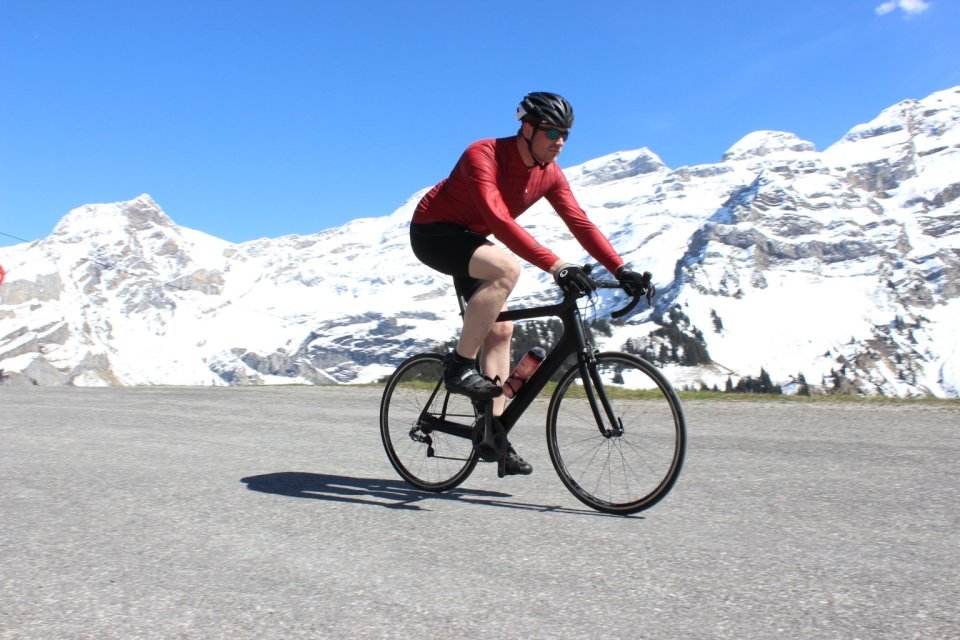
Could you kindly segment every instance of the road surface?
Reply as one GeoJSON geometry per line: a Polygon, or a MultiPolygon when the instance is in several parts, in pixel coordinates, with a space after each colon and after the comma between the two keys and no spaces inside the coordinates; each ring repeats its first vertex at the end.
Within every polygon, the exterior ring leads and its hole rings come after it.
{"type": "Polygon", "coordinates": [[[153,388],[107,389],[0,387],[0,637],[5,638],[849,638],[960,638],[960,535],[960,404],[686,401],[690,445],[685,467],[672,493],[654,508],[630,518],[593,513],[566,492],[549,463],[543,432],[545,405],[536,405],[511,435],[516,448],[536,467],[533,476],[498,479],[494,465],[481,465],[459,490],[445,495],[423,494],[401,483],[382,452],[377,425],[380,389],[369,387],[153,388]]]}

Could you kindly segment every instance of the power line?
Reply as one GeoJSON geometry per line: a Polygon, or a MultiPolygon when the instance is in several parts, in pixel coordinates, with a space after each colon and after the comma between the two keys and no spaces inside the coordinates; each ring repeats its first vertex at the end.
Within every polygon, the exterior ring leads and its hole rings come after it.
{"type": "Polygon", "coordinates": [[[27,240],[23,238],[0,231],[0,235],[2,235],[22,242],[29,243],[34,242],[31,240],[27,240]]]}

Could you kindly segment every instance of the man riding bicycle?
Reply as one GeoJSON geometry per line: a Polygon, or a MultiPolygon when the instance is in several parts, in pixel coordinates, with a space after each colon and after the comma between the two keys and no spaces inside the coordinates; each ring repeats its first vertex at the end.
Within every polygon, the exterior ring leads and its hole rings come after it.
{"type": "MultiPolygon", "coordinates": [[[[551,274],[563,291],[588,293],[596,287],[582,266],[560,259],[516,222],[516,218],[544,196],[584,249],[617,277],[625,291],[633,296],[644,292],[650,279],[626,267],[623,260],[578,204],[561,169],[555,163],[574,123],[573,107],[563,98],[553,93],[533,92],[524,97],[516,111],[521,124],[517,136],[476,141],[467,148],[450,174],[423,197],[416,209],[410,226],[411,246],[418,259],[431,268],[452,276],[467,302],[461,334],[445,365],[444,384],[448,390],[478,400],[493,400],[493,416],[502,415],[505,405],[500,382],[509,376],[512,322],[495,322],[520,277],[520,264],[514,256],[491,243],[487,238],[491,234],[515,255],[551,274]],[[482,345],[482,377],[474,365],[482,345]]],[[[530,474],[533,468],[509,447],[504,471],[508,474],[530,474]]]]}

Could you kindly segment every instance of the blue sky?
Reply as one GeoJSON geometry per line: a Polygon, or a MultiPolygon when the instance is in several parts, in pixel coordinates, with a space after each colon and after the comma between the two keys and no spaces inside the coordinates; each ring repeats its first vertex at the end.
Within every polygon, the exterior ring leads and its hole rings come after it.
{"type": "Polygon", "coordinates": [[[615,151],[649,147],[671,167],[714,162],[741,137],[759,128],[790,131],[824,148],[889,105],[960,84],[960,3],[955,0],[663,1],[590,0],[541,3],[439,0],[376,1],[222,0],[0,0],[0,234],[0,246],[47,236],[66,211],[85,204],[126,200],[149,192],[177,223],[235,242],[297,233],[311,234],[355,218],[388,215],[416,191],[445,177],[466,145],[476,139],[514,134],[516,102],[529,90],[563,93],[574,105],[578,120],[560,162],[565,168],[615,151]]]}

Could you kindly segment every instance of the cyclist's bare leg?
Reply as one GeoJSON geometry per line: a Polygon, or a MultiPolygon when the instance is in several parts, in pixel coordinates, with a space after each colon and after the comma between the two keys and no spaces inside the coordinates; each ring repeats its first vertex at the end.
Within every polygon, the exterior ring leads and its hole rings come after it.
{"type": "MultiPolygon", "coordinates": [[[[469,264],[469,275],[484,282],[471,297],[464,314],[464,325],[457,348],[461,356],[475,358],[482,343],[484,347],[483,368],[485,374],[492,377],[498,376],[504,381],[509,374],[510,347],[513,329],[513,322],[497,323],[496,318],[500,311],[506,309],[506,300],[516,285],[520,275],[520,265],[513,256],[492,245],[483,245],[476,250],[469,264]]],[[[507,450],[498,462],[498,475],[530,474],[534,467],[523,460],[507,442],[507,450]]],[[[493,399],[492,411],[494,416],[502,415],[506,399],[500,396],[493,399]]]]}
{"type": "MultiPolygon", "coordinates": [[[[484,374],[492,378],[499,377],[501,383],[506,380],[509,375],[510,359],[510,352],[513,330],[513,321],[495,323],[483,343],[483,353],[481,363],[481,368],[484,374]]],[[[493,416],[501,416],[505,407],[506,399],[503,395],[493,399],[493,416]]],[[[501,310],[506,310],[508,305],[504,305],[501,310]]]]}
{"type": "Polygon", "coordinates": [[[460,355],[467,358],[475,358],[495,323],[496,318],[505,305],[508,297],[518,281],[520,273],[520,266],[516,259],[504,251],[492,245],[483,245],[475,251],[469,265],[469,275],[484,282],[470,298],[464,316],[464,325],[456,348],[460,355]]]}
{"type": "MultiPolygon", "coordinates": [[[[471,297],[464,312],[464,325],[456,348],[461,357],[476,358],[482,344],[484,348],[483,372],[490,377],[500,376],[503,381],[509,374],[510,342],[513,329],[513,323],[496,323],[496,316],[506,308],[506,301],[518,281],[520,274],[520,265],[514,257],[494,245],[483,245],[475,251],[469,264],[469,275],[484,282],[471,297]]],[[[505,398],[496,398],[494,406],[494,415],[502,414],[505,398]]]]}

